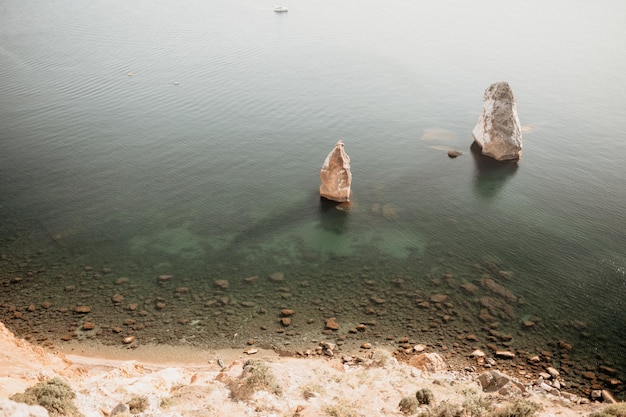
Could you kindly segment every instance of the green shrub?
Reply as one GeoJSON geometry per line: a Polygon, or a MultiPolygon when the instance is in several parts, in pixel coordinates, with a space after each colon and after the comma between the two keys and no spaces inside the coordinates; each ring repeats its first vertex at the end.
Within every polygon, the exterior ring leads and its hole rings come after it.
{"type": "Polygon", "coordinates": [[[536,412],[540,409],[539,405],[531,401],[521,399],[511,404],[507,404],[502,408],[494,411],[491,415],[493,417],[529,417],[534,416],[536,412]]]}
{"type": "Polygon", "coordinates": [[[403,398],[402,398],[399,404],[400,411],[405,414],[414,414],[418,411],[419,403],[416,398],[412,397],[405,397],[403,398]]]}
{"type": "Polygon", "coordinates": [[[248,400],[256,391],[264,390],[278,396],[282,395],[282,389],[269,369],[263,362],[256,360],[249,360],[244,363],[244,370],[239,379],[230,381],[229,386],[231,393],[231,397],[235,400],[248,400]]]}
{"type": "Polygon", "coordinates": [[[611,404],[599,412],[592,413],[589,417],[626,417],[626,403],[619,403],[615,404],[611,404]]]}
{"type": "Polygon", "coordinates": [[[357,413],[354,410],[353,406],[345,403],[339,402],[340,403],[324,406],[324,410],[329,416],[334,417],[358,417],[357,413]]]}
{"type": "Polygon", "coordinates": [[[148,404],[148,399],[144,396],[133,396],[129,402],[128,405],[131,413],[134,414],[138,414],[143,412],[148,408],[149,402],[148,404]]]}
{"type": "Polygon", "coordinates": [[[464,417],[480,417],[487,416],[492,409],[492,406],[489,401],[479,394],[474,390],[469,389],[462,392],[465,394],[466,398],[462,405],[462,408],[464,412],[464,417]]]}
{"type": "Polygon", "coordinates": [[[45,408],[51,416],[76,417],[82,417],[82,415],[76,407],[73,401],[76,396],[74,392],[65,381],[60,378],[56,377],[45,382],[41,382],[34,386],[26,389],[24,393],[18,393],[10,397],[11,400],[24,403],[31,405],[39,405],[45,408]]]}
{"type": "Polygon", "coordinates": [[[443,401],[436,406],[437,407],[432,407],[425,411],[419,414],[419,417],[463,417],[463,411],[461,407],[457,405],[451,404],[446,401],[443,401]]]}
{"type": "Polygon", "coordinates": [[[423,404],[425,405],[434,404],[435,400],[434,395],[430,389],[426,388],[421,388],[423,389],[419,389],[416,393],[416,398],[418,402],[421,406],[423,404]]]}

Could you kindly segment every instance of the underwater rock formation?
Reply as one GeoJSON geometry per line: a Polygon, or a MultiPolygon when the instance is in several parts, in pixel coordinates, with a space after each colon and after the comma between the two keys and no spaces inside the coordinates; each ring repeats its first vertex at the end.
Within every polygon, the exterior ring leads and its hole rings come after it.
{"type": "Polygon", "coordinates": [[[352,177],[350,169],[350,159],[344,149],[344,143],[340,139],[336,144],[333,150],[329,153],[324,162],[320,174],[320,178],[322,183],[320,187],[320,195],[327,199],[339,202],[345,202],[349,201],[351,192],[351,183],[352,177]]]}
{"type": "Polygon", "coordinates": [[[482,154],[500,161],[505,160],[517,160],[521,157],[522,145],[522,138],[521,127],[517,112],[517,104],[508,82],[499,82],[491,85],[484,93],[483,109],[478,121],[472,132],[474,140],[482,150],[482,154]]]}

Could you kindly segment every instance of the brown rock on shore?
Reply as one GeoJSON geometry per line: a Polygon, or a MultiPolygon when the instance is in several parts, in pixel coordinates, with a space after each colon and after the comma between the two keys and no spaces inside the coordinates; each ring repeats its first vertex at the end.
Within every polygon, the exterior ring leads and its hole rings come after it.
{"type": "Polygon", "coordinates": [[[331,317],[333,318],[330,318],[326,321],[325,326],[327,329],[334,330],[338,330],[340,327],[339,323],[336,322],[336,318],[335,317],[331,317]]]}
{"type": "Polygon", "coordinates": [[[424,371],[433,372],[444,371],[448,369],[448,366],[443,358],[439,354],[432,352],[427,353],[421,353],[417,355],[412,356],[409,360],[409,364],[419,369],[424,371]]]}
{"type": "Polygon", "coordinates": [[[77,313],[84,314],[89,313],[91,310],[92,309],[88,306],[84,305],[80,305],[80,306],[75,307],[74,311],[77,313]]]}

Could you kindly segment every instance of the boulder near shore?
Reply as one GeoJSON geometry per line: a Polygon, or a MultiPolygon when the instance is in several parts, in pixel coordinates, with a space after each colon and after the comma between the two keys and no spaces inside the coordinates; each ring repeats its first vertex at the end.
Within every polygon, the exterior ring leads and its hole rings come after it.
{"type": "Polygon", "coordinates": [[[346,202],[350,200],[352,175],[350,169],[350,159],[345,151],[343,141],[339,140],[336,144],[333,150],[329,153],[324,162],[320,174],[320,178],[322,183],[320,187],[320,193],[321,197],[338,202],[346,202]]]}
{"type": "Polygon", "coordinates": [[[485,91],[483,99],[483,109],[478,121],[472,132],[474,140],[482,150],[482,154],[500,161],[520,159],[522,151],[522,136],[521,127],[517,111],[517,103],[513,95],[512,90],[507,82],[498,82],[493,84],[485,91]]]}

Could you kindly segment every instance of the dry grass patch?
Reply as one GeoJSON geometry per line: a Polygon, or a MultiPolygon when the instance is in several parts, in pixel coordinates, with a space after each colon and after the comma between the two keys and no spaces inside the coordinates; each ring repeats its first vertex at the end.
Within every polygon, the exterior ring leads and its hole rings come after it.
{"type": "Polygon", "coordinates": [[[247,360],[243,366],[243,372],[239,378],[229,381],[228,386],[230,390],[232,399],[236,401],[245,401],[251,399],[255,392],[260,391],[265,391],[278,396],[282,396],[282,388],[277,381],[274,375],[264,362],[257,360],[247,360]]]}
{"type": "Polygon", "coordinates": [[[133,396],[129,402],[128,403],[129,408],[131,413],[134,414],[138,414],[143,412],[148,408],[149,404],[147,397],[143,396],[133,396]]]}
{"type": "Polygon", "coordinates": [[[616,403],[618,404],[613,404],[606,407],[602,410],[598,412],[595,412],[589,415],[589,417],[626,417],[626,403],[616,403]]]}
{"type": "Polygon", "coordinates": [[[335,400],[338,402],[334,404],[326,405],[322,410],[328,415],[332,417],[359,417],[355,410],[355,406],[351,404],[346,403],[339,400],[335,396],[335,400]]]}

